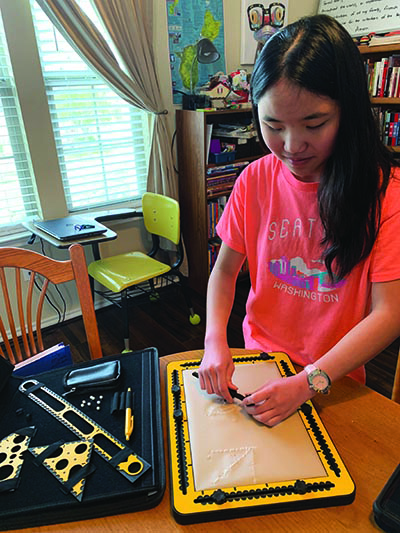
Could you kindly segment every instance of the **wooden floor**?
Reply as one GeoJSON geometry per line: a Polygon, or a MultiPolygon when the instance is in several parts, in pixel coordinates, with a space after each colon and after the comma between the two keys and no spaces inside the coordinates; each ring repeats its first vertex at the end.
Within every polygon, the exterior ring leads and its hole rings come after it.
{"type": "MultiPolygon", "coordinates": [[[[131,322],[130,333],[132,350],[138,350],[151,346],[156,347],[160,356],[195,349],[203,348],[205,325],[205,300],[196,293],[192,294],[195,311],[201,316],[202,320],[198,326],[191,325],[188,318],[188,311],[180,292],[176,287],[167,287],[162,291],[160,302],[150,302],[147,297],[139,297],[139,305],[134,305],[131,310],[131,322]]],[[[367,365],[367,386],[390,398],[396,362],[399,342],[397,341],[367,365]]],[[[50,328],[45,333],[45,345],[49,346],[61,341],[71,346],[74,361],[88,360],[88,354],[85,335],[81,319],[73,319],[60,326],[50,328]]],[[[122,341],[122,327],[118,309],[112,306],[96,311],[104,356],[120,353],[123,348],[122,341]]],[[[238,282],[235,302],[228,328],[228,342],[231,347],[244,347],[241,325],[245,312],[245,304],[249,287],[249,281],[245,279],[238,282]]]]}

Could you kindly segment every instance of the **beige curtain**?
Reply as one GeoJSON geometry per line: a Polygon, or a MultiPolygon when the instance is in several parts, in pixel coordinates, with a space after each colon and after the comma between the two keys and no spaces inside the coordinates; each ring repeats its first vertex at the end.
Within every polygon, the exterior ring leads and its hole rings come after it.
{"type": "Polygon", "coordinates": [[[122,98],[131,104],[154,115],[154,125],[150,157],[147,190],[169,196],[178,199],[178,185],[172,157],[167,125],[167,112],[160,107],[162,100],[154,62],[152,42],[152,26],[153,4],[152,0],[91,0],[113,43],[112,51],[101,34],[74,0],[36,0],[55,26],[81,56],[122,98]]]}

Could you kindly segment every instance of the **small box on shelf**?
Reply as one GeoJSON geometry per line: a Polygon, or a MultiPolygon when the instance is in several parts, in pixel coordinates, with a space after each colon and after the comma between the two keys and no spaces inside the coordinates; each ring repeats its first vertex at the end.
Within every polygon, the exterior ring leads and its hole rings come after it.
{"type": "Polygon", "coordinates": [[[209,156],[209,163],[214,163],[218,164],[235,161],[236,156],[236,152],[234,151],[228,151],[226,152],[214,153],[210,153],[209,156]]]}

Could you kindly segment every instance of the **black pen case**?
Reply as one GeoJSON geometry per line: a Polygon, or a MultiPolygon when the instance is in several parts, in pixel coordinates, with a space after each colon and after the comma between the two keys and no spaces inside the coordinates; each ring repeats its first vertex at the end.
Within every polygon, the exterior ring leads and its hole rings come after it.
{"type": "Polygon", "coordinates": [[[108,361],[92,366],[72,369],[65,374],[63,382],[64,388],[68,393],[82,391],[89,391],[99,389],[112,389],[116,387],[121,374],[120,360],[115,360],[113,361],[108,361]]]}

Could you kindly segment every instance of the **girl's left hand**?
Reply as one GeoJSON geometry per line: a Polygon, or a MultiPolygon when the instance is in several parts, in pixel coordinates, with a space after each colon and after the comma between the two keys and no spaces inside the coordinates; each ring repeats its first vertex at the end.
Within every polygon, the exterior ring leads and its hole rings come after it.
{"type": "Polygon", "coordinates": [[[298,407],[315,395],[308,386],[306,375],[304,371],[296,375],[282,379],[274,380],[268,382],[244,399],[243,403],[249,415],[253,416],[256,420],[270,427],[273,427],[288,417],[296,411],[298,407]]]}

